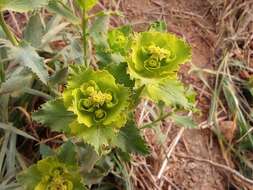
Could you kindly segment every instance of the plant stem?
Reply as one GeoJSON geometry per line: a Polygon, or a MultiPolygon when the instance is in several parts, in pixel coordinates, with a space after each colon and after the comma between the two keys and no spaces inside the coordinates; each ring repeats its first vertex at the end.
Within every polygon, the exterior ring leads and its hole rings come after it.
{"type": "Polygon", "coordinates": [[[87,52],[87,38],[86,34],[87,24],[88,19],[87,21],[86,13],[85,9],[83,9],[82,24],[82,31],[83,35],[82,33],[83,41],[83,47],[84,55],[83,53],[84,57],[84,62],[87,66],[88,61],[87,52]]]}
{"type": "Polygon", "coordinates": [[[0,61],[0,83],[4,82],[5,80],[5,76],[4,67],[4,63],[3,65],[2,61],[0,61]]]}
{"type": "Polygon", "coordinates": [[[15,36],[10,30],[4,19],[3,12],[1,12],[0,15],[0,25],[1,25],[3,30],[8,38],[14,46],[18,46],[18,42],[15,36]]]}
{"type": "Polygon", "coordinates": [[[140,129],[151,128],[152,126],[153,125],[163,120],[172,115],[172,113],[170,112],[166,114],[161,116],[157,119],[148,124],[144,125],[145,126],[140,127],[140,129]]]}

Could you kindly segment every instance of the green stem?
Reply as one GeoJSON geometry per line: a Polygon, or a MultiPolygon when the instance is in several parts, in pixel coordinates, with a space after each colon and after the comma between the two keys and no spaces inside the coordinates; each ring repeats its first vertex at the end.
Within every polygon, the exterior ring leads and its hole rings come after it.
{"type": "Polygon", "coordinates": [[[143,126],[139,128],[141,129],[150,128],[155,124],[161,121],[162,121],[168,117],[172,115],[172,113],[170,112],[166,114],[161,116],[157,119],[148,124],[147,124],[143,126]]]}
{"type": "Polygon", "coordinates": [[[8,38],[14,46],[18,46],[18,42],[15,36],[10,30],[4,19],[3,12],[1,12],[0,15],[0,25],[1,25],[3,30],[8,38]]]}
{"type": "Polygon", "coordinates": [[[2,61],[0,61],[0,83],[5,81],[5,76],[4,67],[4,63],[3,65],[2,61]]]}
{"type": "Polygon", "coordinates": [[[87,66],[87,61],[88,63],[87,58],[88,60],[87,53],[87,38],[86,34],[87,30],[86,32],[87,28],[87,21],[88,21],[86,16],[86,12],[84,8],[83,10],[82,23],[82,31],[83,35],[82,33],[83,41],[83,47],[84,55],[83,53],[84,57],[84,62],[87,66]]]}

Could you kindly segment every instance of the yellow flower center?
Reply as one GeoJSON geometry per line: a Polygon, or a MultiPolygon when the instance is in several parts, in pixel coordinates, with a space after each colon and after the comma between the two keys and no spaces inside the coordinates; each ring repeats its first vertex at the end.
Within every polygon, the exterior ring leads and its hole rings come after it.
{"type": "Polygon", "coordinates": [[[57,177],[53,177],[51,182],[48,184],[47,189],[48,190],[73,190],[73,183],[71,181],[67,180],[66,181],[63,177],[59,176],[55,176],[57,177]]]}
{"type": "Polygon", "coordinates": [[[106,116],[106,112],[104,110],[100,109],[99,109],[95,111],[95,115],[96,119],[101,119],[105,117],[106,116]]]}
{"type": "Polygon", "coordinates": [[[160,61],[154,58],[155,57],[151,57],[144,62],[144,67],[149,70],[150,69],[155,69],[160,68],[160,61]]]}
{"type": "Polygon", "coordinates": [[[51,173],[51,179],[47,188],[49,190],[73,190],[73,185],[71,181],[65,179],[64,176],[65,173],[63,168],[59,167],[55,168],[51,173]]]}
{"type": "Polygon", "coordinates": [[[86,111],[94,114],[94,120],[96,121],[100,121],[105,118],[107,114],[106,113],[105,108],[109,108],[115,105],[115,100],[113,103],[113,97],[112,93],[108,91],[104,92],[102,92],[93,82],[89,82],[84,84],[81,86],[81,92],[84,94],[82,95],[86,98],[80,99],[80,100],[78,105],[80,110],[86,111]]]}
{"type": "Polygon", "coordinates": [[[143,49],[143,51],[147,56],[148,54],[148,58],[144,61],[144,67],[149,70],[156,69],[161,67],[161,65],[165,64],[175,59],[175,55],[168,49],[163,48],[153,45],[151,45],[143,49]]]}
{"type": "Polygon", "coordinates": [[[124,45],[125,43],[126,45],[127,40],[123,33],[119,31],[117,31],[115,35],[116,35],[115,39],[115,43],[119,45],[120,46],[124,45]]]}
{"type": "Polygon", "coordinates": [[[69,180],[64,178],[65,173],[63,168],[59,167],[54,169],[53,169],[50,174],[51,175],[45,176],[44,176],[40,183],[35,187],[35,190],[73,190],[73,183],[69,180]]]}

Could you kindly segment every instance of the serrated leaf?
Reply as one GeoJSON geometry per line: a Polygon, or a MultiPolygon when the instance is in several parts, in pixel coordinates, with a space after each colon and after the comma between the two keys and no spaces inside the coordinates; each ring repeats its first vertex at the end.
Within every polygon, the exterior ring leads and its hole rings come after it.
{"type": "Polygon", "coordinates": [[[46,68],[44,64],[44,59],[38,55],[38,54],[33,47],[27,44],[23,43],[20,43],[22,44],[18,47],[12,47],[11,50],[11,57],[14,58],[17,63],[19,63],[24,66],[30,68],[32,72],[36,74],[41,81],[45,84],[47,84],[48,77],[48,73],[46,68]]]}
{"type": "Polygon", "coordinates": [[[146,143],[142,137],[141,138],[140,132],[136,125],[136,123],[132,120],[130,120],[126,125],[126,126],[121,129],[119,133],[119,134],[115,140],[115,145],[121,149],[123,151],[129,153],[137,153],[143,155],[145,155],[149,153],[149,149],[146,143]]]}
{"type": "Polygon", "coordinates": [[[102,14],[98,16],[92,25],[89,29],[89,33],[92,38],[93,38],[94,42],[97,47],[105,49],[109,49],[109,45],[107,41],[107,35],[109,24],[109,15],[103,14],[102,14]]]}
{"type": "Polygon", "coordinates": [[[41,106],[43,107],[38,111],[33,113],[32,116],[33,119],[38,122],[47,125],[52,131],[65,132],[69,132],[69,125],[75,118],[75,117],[72,112],[68,111],[67,110],[64,105],[62,101],[62,100],[57,99],[59,100],[49,101],[41,106]]]}
{"type": "Polygon", "coordinates": [[[76,1],[79,5],[79,6],[83,8],[86,12],[92,9],[98,2],[98,0],[76,0],[76,1]]]}
{"type": "Polygon", "coordinates": [[[98,154],[102,154],[102,153],[107,150],[104,150],[101,148],[104,147],[106,148],[115,137],[115,133],[113,128],[109,127],[89,127],[91,128],[86,127],[86,129],[82,132],[84,132],[82,136],[84,140],[84,141],[93,146],[95,150],[98,154]]]}
{"type": "Polygon", "coordinates": [[[27,25],[26,29],[24,31],[24,40],[30,44],[32,46],[37,48],[38,47],[41,45],[41,40],[45,31],[45,29],[43,25],[39,14],[34,14],[36,15],[31,16],[27,25]]]}
{"type": "Polygon", "coordinates": [[[64,3],[58,0],[50,0],[48,6],[49,11],[50,11],[57,14],[62,16],[67,19],[67,20],[73,24],[79,24],[81,22],[79,18],[74,15],[70,9],[68,9],[67,5],[63,4],[64,3]]]}
{"type": "Polygon", "coordinates": [[[104,67],[104,68],[112,74],[115,78],[117,82],[118,83],[122,84],[127,87],[134,87],[134,81],[130,79],[130,75],[127,72],[127,65],[126,63],[122,63],[118,64],[112,63],[113,64],[109,64],[104,67]]]}
{"type": "Polygon", "coordinates": [[[20,12],[25,12],[30,11],[34,9],[42,7],[48,4],[48,0],[0,0],[0,9],[1,11],[6,10],[8,10],[20,12]]]}
{"type": "Polygon", "coordinates": [[[174,121],[176,125],[181,126],[187,128],[197,128],[197,126],[194,122],[191,117],[187,116],[183,116],[174,114],[172,115],[168,118],[172,119],[173,123],[174,121]]]}
{"type": "Polygon", "coordinates": [[[41,41],[42,41],[42,47],[44,47],[46,45],[53,39],[57,36],[57,34],[64,30],[70,23],[66,22],[62,22],[62,23],[57,24],[59,25],[54,25],[51,27],[50,28],[47,32],[43,37],[41,41]]]}
{"type": "Polygon", "coordinates": [[[162,101],[168,106],[174,105],[172,106],[178,105],[188,109],[189,105],[187,98],[185,94],[185,90],[183,84],[179,81],[175,79],[166,79],[159,82],[147,85],[146,87],[146,91],[148,95],[148,97],[152,100],[156,102],[162,101]]]}
{"type": "Polygon", "coordinates": [[[18,76],[13,76],[1,84],[0,89],[0,95],[7,94],[13,94],[22,93],[26,88],[30,87],[32,80],[32,76],[30,75],[25,75],[27,76],[21,75],[16,75],[18,76]]]}
{"type": "Polygon", "coordinates": [[[97,154],[101,155],[107,153],[110,148],[109,146],[116,136],[114,127],[107,126],[98,126],[86,127],[75,122],[74,121],[71,125],[71,131],[73,134],[77,134],[78,136],[84,140],[84,142],[92,146],[96,152],[97,154]]]}

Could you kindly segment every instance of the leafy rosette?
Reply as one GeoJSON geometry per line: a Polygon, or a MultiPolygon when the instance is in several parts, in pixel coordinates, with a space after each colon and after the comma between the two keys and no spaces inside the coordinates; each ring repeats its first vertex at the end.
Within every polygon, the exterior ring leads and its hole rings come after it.
{"type": "Polygon", "coordinates": [[[135,79],[135,84],[137,88],[143,86],[145,87],[143,91],[143,95],[157,102],[162,101],[169,105],[179,105],[185,108],[190,108],[189,103],[185,94],[184,88],[180,81],[177,78],[177,74],[181,64],[183,64],[191,58],[191,49],[189,45],[182,39],[172,34],[164,32],[152,31],[136,34],[134,41],[132,45],[132,51],[130,56],[128,60],[128,71],[132,79],[135,79]]]}
{"type": "Polygon", "coordinates": [[[90,69],[85,69],[82,67],[73,67],[70,74],[67,87],[63,94],[63,100],[65,107],[76,115],[76,119],[70,125],[71,129],[71,133],[84,139],[84,141],[94,146],[96,151],[100,153],[102,147],[107,148],[120,128],[123,127],[127,119],[127,111],[130,94],[128,88],[125,87],[116,83],[114,77],[107,71],[94,71],[90,69]]]}
{"type": "Polygon", "coordinates": [[[149,31],[151,32],[143,32],[136,35],[134,42],[132,46],[132,52],[130,57],[128,61],[129,68],[129,72],[132,78],[136,79],[138,83],[144,84],[155,83],[159,80],[166,78],[175,78],[180,65],[191,59],[191,48],[186,42],[175,35],[163,32],[149,31]]]}
{"type": "Polygon", "coordinates": [[[114,77],[107,70],[99,70],[95,71],[89,68],[82,66],[72,66],[69,70],[69,76],[67,86],[63,93],[61,98],[45,103],[39,111],[33,113],[33,119],[48,126],[54,131],[64,132],[66,133],[83,139],[85,143],[92,145],[95,149],[97,153],[103,153],[110,149],[113,141],[121,127],[123,127],[127,121],[129,101],[130,97],[130,90],[122,85],[117,83],[114,77]]]}
{"type": "Polygon", "coordinates": [[[32,166],[26,170],[19,176],[18,177],[18,181],[22,184],[24,185],[24,189],[27,190],[58,190],[56,189],[65,190],[82,190],[86,189],[82,182],[80,174],[77,172],[78,168],[74,166],[70,165],[69,165],[58,160],[58,158],[54,157],[48,157],[44,159],[39,161],[38,162],[38,163],[32,166]]]}

